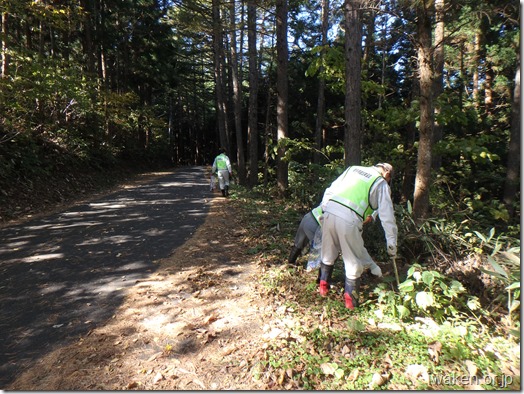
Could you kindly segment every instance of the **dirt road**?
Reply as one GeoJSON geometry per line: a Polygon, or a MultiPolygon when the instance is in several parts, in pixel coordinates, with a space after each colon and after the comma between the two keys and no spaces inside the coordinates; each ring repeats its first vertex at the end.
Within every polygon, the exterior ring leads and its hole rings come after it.
{"type": "Polygon", "coordinates": [[[233,388],[236,379],[220,379],[220,369],[239,367],[243,361],[224,364],[224,357],[232,354],[241,340],[260,329],[258,307],[251,303],[250,276],[254,267],[242,259],[241,230],[237,230],[227,209],[227,200],[209,191],[208,179],[201,167],[188,167],[154,177],[146,183],[126,187],[116,192],[50,216],[0,229],[0,270],[2,277],[0,288],[0,336],[0,388],[20,390],[72,390],[137,388],[174,389],[210,389],[233,388]],[[195,379],[198,369],[206,369],[195,379]]]}

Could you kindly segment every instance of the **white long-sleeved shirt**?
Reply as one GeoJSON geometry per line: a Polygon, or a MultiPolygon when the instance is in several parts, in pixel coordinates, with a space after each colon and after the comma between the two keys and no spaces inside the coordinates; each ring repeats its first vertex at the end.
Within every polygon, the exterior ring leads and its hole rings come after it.
{"type": "MultiPolygon", "coordinates": [[[[397,238],[398,230],[394,214],[393,204],[391,198],[391,190],[387,182],[384,178],[379,178],[373,185],[370,190],[369,199],[370,205],[377,208],[378,215],[385,233],[387,246],[392,245],[397,246],[397,238]]],[[[321,204],[322,210],[342,218],[346,218],[348,221],[363,220],[354,211],[338,203],[330,200],[342,186],[343,187],[347,170],[346,170],[325,190],[321,204]]]]}

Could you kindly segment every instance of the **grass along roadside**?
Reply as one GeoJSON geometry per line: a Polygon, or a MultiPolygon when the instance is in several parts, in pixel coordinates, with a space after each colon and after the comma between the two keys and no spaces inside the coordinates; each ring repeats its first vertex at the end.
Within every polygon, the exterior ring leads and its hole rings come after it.
{"type": "Polygon", "coordinates": [[[425,271],[423,267],[412,270],[412,281],[439,288],[433,307],[436,311],[446,310],[437,319],[432,308],[412,308],[407,315],[400,313],[394,304],[400,302],[388,288],[388,276],[382,285],[367,276],[361,294],[362,305],[355,311],[345,310],[343,302],[343,274],[341,264],[337,263],[334,277],[336,282],[327,299],[321,298],[317,293],[316,272],[307,272],[301,267],[292,267],[285,264],[301,214],[283,201],[270,200],[236,188],[231,201],[250,234],[250,254],[261,263],[262,270],[258,290],[274,307],[264,328],[264,357],[252,369],[253,379],[261,381],[270,389],[347,390],[379,389],[394,390],[438,390],[463,389],[520,390],[520,340],[500,328],[488,325],[479,318],[482,308],[474,303],[471,309],[465,304],[472,298],[461,289],[459,282],[425,271]]]}

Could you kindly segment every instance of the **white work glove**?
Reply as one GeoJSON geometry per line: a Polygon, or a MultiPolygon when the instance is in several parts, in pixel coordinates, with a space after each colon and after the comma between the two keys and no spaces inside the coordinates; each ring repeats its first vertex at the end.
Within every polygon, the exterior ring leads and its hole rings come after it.
{"type": "Polygon", "coordinates": [[[397,248],[396,245],[393,245],[391,244],[387,246],[387,251],[388,255],[392,257],[396,257],[397,252],[397,248]]]}
{"type": "Polygon", "coordinates": [[[382,273],[381,268],[377,265],[376,265],[371,269],[371,273],[376,276],[378,277],[382,277],[382,273]]]}

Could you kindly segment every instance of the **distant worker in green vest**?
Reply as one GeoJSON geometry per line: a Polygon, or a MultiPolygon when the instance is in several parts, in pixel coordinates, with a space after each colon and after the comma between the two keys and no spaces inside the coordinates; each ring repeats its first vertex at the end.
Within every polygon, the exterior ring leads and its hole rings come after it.
{"type": "Polygon", "coordinates": [[[219,155],[215,159],[212,166],[212,173],[217,172],[219,186],[223,196],[225,197],[229,195],[229,190],[230,178],[232,174],[230,160],[226,154],[225,148],[219,148],[219,155]]]}
{"type": "Polygon", "coordinates": [[[323,211],[322,240],[319,292],[322,297],[327,296],[334,263],[340,252],[344,261],[345,271],[344,299],[346,308],[351,309],[358,306],[358,295],[360,284],[360,278],[365,268],[371,266],[373,274],[381,276],[380,268],[376,270],[376,266],[364,245],[362,234],[364,220],[377,212],[385,233],[387,251],[390,256],[395,257],[397,252],[397,237],[398,233],[391,196],[390,182],[393,175],[393,167],[387,163],[380,163],[372,167],[352,166],[346,169],[325,191],[321,205],[323,211]]]}

